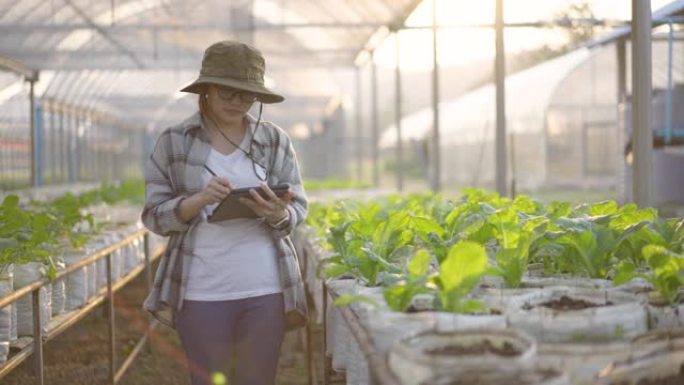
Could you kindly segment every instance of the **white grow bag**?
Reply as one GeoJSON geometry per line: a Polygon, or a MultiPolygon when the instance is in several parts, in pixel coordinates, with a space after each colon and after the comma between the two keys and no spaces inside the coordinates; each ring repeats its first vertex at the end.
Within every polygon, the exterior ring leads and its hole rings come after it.
{"type": "MultiPolygon", "coordinates": [[[[11,337],[12,323],[12,313],[13,303],[0,309],[0,366],[6,362],[9,351],[9,346],[11,337]]],[[[13,292],[13,266],[9,265],[5,272],[0,277],[0,298],[3,298],[13,292]]]]}
{"type": "MultiPolygon", "coordinates": [[[[65,310],[69,311],[77,309],[83,306],[87,302],[88,296],[88,270],[84,267],[71,273],[66,276],[66,293],[65,310]]],[[[86,257],[86,252],[82,249],[65,248],[64,251],[63,258],[67,266],[77,263],[86,257]]]]}
{"type": "MultiPolygon", "coordinates": [[[[51,283],[51,312],[52,316],[55,316],[61,314],[65,311],[66,291],[66,278],[62,277],[55,280],[51,283]]],[[[62,261],[56,261],[55,263],[58,271],[63,270],[66,264],[62,261]]]]}
{"type": "MultiPolygon", "coordinates": [[[[342,371],[346,370],[349,347],[350,341],[353,337],[344,320],[340,312],[336,307],[331,299],[328,299],[327,332],[327,344],[329,351],[325,353],[332,356],[332,368],[337,371],[342,371]]],[[[349,279],[347,280],[331,280],[326,283],[329,291],[337,295],[353,294],[354,286],[357,281],[349,279]]]]}
{"type": "Polygon", "coordinates": [[[669,380],[668,384],[684,384],[684,351],[681,347],[676,347],[658,352],[654,354],[631,356],[623,361],[610,364],[597,375],[597,380],[591,384],[600,385],[616,385],[614,384],[636,385],[642,383],[660,383],[658,381],[662,381],[669,380]]]}
{"type": "Polygon", "coordinates": [[[404,385],[420,385],[432,378],[439,376],[447,376],[458,378],[466,373],[505,372],[517,371],[523,368],[532,368],[536,354],[536,343],[532,338],[522,333],[508,329],[472,329],[464,331],[447,333],[425,332],[397,342],[390,351],[389,358],[390,368],[404,385]],[[519,353],[510,355],[500,355],[488,352],[481,354],[430,354],[429,352],[453,346],[472,346],[481,344],[484,340],[498,347],[509,346],[519,353]]]}
{"type": "MultiPolygon", "coordinates": [[[[33,308],[32,293],[24,296],[16,301],[17,317],[17,336],[33,336],[33,308]]],[[[14,291],[29,285],[42,278],[43,265],[36,262],[31,262],[23,265],[15,265],[14,270],[14,291]]],[[[43,333],[47,333],[47,326],[50,318],[51,312],[50,302],[51,298],[48,294],[47,286],[44,286],[38,289],[39,293],[39,307],[41,322],[41,326],[43,333]]]]}
{"type": "Polygon", "coordinates": [[[489,371],[485,372],[479,371],[462,373],[458,376],[450,375],[439,375],[424,382],[420,385],[511,385],[513,379],[515,385],[569,385],[573,384],[563,372],[551,371],[545,368],[533,368],[529,369],[523,369],[509,372],[489,371]]]}
{"type": "Polygon", "coordinates": [[[539,340],[545,342],[571,342],[627,339],[643,333],[647,331],[647,315],[645,305],[634,295],[617,291],[611,291],[567,288],[552,288],[542,289],[531,295],[527,295],[510,302],[506,311],[510,327],[525,331],[539,340]],[[546,302],[562,298],[563,297],[589,302],[600,306],[579,310],[555,310],[540,305],[546,302]]]}

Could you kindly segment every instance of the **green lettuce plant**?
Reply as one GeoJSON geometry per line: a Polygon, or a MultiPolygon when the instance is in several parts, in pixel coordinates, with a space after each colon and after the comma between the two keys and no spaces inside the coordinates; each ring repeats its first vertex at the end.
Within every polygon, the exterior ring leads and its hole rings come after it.
{"type": "Polygon", "coordinates": [[[618,268],[618,272],[614,280],[617,285],[625,283],[636,277],[641,277],[650,282],[666,304],[674,304],[680,301],[679,290],[684,284],[684,255],[676,253],[668,249],[661,245],[648,245],[643,248],[643,257],[647,264],[649,269],[646,271],[639,271],[636,266],[629,261],[623,261],[618,268]]]}
{"type": "Polygon", "coordinates": [[[426,287],[432,256],[426,249],[419,249],[411,258],[408,263],[402,278],[384,291],[384,297],[387,304],[392,310],[404,312],[408,310],[414,297],[419,294],[427,293],[430,290],[426,287]]]}
{"type": "Polygon", "coordinates": [[[15,195],[7,195],[0,206],[0,275],[6,273],[7,267],[11,264],[24,264],[30,262],[40,262],[46,267],[46,275],[51,278],[56,274],[56,266],[52,256],[56,250],[55,237],[57,230],[57,222],[49,213],[27,210],[19,206],[19,198],[15,195]]]}
{"type": "Polygon", "coordinates": [[[485,306],[480,302],[466,297],[477,284],[482,276],[486,273],[488,266],[486,251],[483,246],[477,243],[468,241],[461,241],[452,247],[444,261],[439,265],[439,273],[430,279],[437,289],[437,295],[439,299],[440,308],[445,311],[459,313],[471,313],[483,310],[485,306]]]}

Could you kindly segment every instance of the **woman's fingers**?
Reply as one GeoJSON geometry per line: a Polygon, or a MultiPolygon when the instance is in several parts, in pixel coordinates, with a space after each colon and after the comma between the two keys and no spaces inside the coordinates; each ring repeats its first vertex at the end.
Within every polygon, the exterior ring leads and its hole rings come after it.
{"type": "Polygon", "coordinates": [[[261,188],[266,194],[269,198],[269,200],[276,202],[281,201],[285,201],[283,202],[288,203],[293,198],[294,194],[293,192],[289,190],[279,197],[271,190],[267,183],[263,182],[260,185],[261,188]]]}
{"type": "Polygon", "coordinates": [[[228,179],[221,177],[213,177],[208,186],[209,187],[214,189],[217,191],[221,192],[224,196],[229,194],[230,193],[232,189],[232,185],[228,179]]]}
{"type": "Polygon", "coordinates": [[[247,206],[251,209],[258,215],[263,215],[262,211],[263,209],[262,207],[251,199],[243,197],[242,197],[238,199],[240,203],[241,203],[247,206]]]}
{"type": "Polygon", "coordinates": [[[233,187],[231,183],[227,178],[223,177],[214,177],[213,180],[215,180],[217,183],[230,189],[233,189],[233,187]]]}
{"type": "Polygon", "coordinates": [[[205,196],[207,197],[207,203],[210,204],[219,202],[223,200],[231,191],[233,187],[231,182],[227,179],[222,177],[213,177],[206,186],[203,191],[205,196]]]}
{"type": "MultiPolygon", "coordinates": [[[[260,205],[266,208],[270,208],[270,202],[263,198],[260,193],[255,190],[257,189],[251,189],[250,188],[249,193],[253,200],[260,205]]],[[[274,193],[270,190],[268,191],[272,194],[274,193]]]]}

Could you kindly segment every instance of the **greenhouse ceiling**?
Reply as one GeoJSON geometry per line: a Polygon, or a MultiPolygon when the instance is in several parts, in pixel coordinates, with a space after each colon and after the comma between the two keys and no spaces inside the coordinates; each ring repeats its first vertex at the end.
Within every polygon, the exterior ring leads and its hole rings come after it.
{"type": "Polygon", "coordinates": [[[195,100],[176,91],[196,76],[204,48],[217,40],[236,39],[255,44],[267,59],[267,84],[289,97],[284,106],[269,106],[266,116],[286,126],[299,122],[314,124],[322,119],[331,101],[331,95],[339,94],[339,84],[350,81],[356,56],[375,41],[374,36],[385,33],[389,25],[401,25],[419,4],[421,0],[235,0],[231,1],[129,0],[96,1],[88,0],[0,0],[0,59],[10,59],[32,70],[40,71],[40,82],[37,87],[37,95],[99,108],[111,109],[129,119],[143,119],[156,127],[179,120],[194,106],[195,100]],[[294,108],[298,116],[291,115],[294,108]]]}

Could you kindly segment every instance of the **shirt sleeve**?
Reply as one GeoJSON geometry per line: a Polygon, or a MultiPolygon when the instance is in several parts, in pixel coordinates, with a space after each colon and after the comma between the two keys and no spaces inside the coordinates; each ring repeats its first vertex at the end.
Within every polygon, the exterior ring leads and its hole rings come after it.
{"type": "Polygon", "coordinates": [[[289,183],[294,194],[293,198],[286,208],[288,212],[288,220],[276,228],[272,227],[275,233],[276,237],[282,238],[291,235],[297,225],[303,222],[307,214],[308,208],[308,200],[303,185],[296,154],[289,137],[281,130],[274,127],[277,134],[281,136],[280,144],[278,151],[282,154],[275,164],[282,166],[277,169],[279,183],[289,183]]]}
{"type": "Polygon", "coordinates": [[[171,140],[172,133],[168,130],[161,134],[152,153],[145,164],[145,205],[141,217],[142,222],[150,231],[163,236],[168,236],[174,232],[186,231],[190,225],[180,219],[178,211],[181,201],[187,197],[176,193],[173,184],[170,163],[172,147],[171,140]]]}

